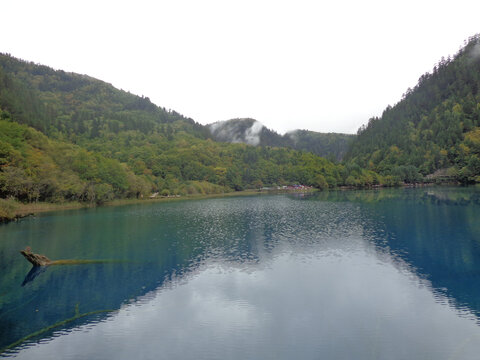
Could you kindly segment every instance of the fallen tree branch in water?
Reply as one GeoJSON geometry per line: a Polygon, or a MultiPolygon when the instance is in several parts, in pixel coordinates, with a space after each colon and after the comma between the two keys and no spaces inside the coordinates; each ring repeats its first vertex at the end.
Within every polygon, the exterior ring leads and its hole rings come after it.
{"type": "Polygon", "coordinates": [[[51,260],[44,255],[38,254],[33,253],[30,247],[27,247],[19,252],[35,267],[41,266],[58,265],[72,265],[85,264],[104,263],[125,262],[120,260],[97,260],[73,259],[55,260],[51,260]]]}
{"type": "Polygon", "coordinates": [[[36,254],[32,252],[30,247],[27,247],[19,252],[34,266],[44,266],[51,265],[52,261],[44,255],[36,254]]]}

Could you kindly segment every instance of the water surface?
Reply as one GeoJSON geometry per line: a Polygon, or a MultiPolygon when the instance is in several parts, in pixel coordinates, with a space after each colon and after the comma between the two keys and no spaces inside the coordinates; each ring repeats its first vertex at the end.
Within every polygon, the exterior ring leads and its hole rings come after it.
{"type": "Polygon", "coordinates": [[[21,343],[3,351],[2,355],[25,359],[129,359],[133,358],[162,359],[477,359],[480,351],[480,192],[478,188],[426,188],[373,191],[328,192],[313,196],[286,195],[227,198],[63,212],[32,218],[0,227],[0,349],[24,339],[21,343]],[[53,259],[107,260],[101,263],[50,267],[33,273],[18,251],[27,245],[53,259]]]}

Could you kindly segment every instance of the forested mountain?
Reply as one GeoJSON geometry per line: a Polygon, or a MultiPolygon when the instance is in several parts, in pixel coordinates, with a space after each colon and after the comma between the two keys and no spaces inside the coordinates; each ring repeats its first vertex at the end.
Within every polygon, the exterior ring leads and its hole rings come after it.
{"type": "Polygon", "coordinates": [[[244,144],[232,144],[213,141],[207,128],[173,111],[168,111],[151,103],[149,99],[131,94],[88,76],[65,72],[17,59],[8,55],[0,55],[0,199],[13,198],[22,201],[81,201],[100,203],[116,198],[149,196],[153,191],[168,194],[214,193],[260,187],[264,185],[284,185],[298,183],[324,188],[341,185],[364,186],[380,183],[391,183],[391,178],[383,177],[354,165],[342,166],[312,154],[291,149],[267,146],[257,147],[244,144]]]}
{"type": "Polygon", "coordinates": [[[101,203],[110,199],[147,196],[154,192],[165,194],[215,193],[265,186],[298,183],[324,188],[344,185],[361,187],[379,184],[389,185],[419,181],[433,172],[466,183],[480,181],[480,36],[473,36],[453,58],[442,59],[431,73],[423,75],[414,89],[409,89],[400,102],[384,111],[381,118],[373,118],[359,130],[357,137],[339,134],[322,134],[300,130],[280,136],[253,119],[239,119],[203,126],[177,113],[157,106],[148,99],[115,88],[109,84],[88,76],[65,72],[0,54],[0,200],[10,198],[25,202],[38,201],[78,201],[101,203]],[[349,143],[350,147],[343,163],[336,164],[312,153],[327,155],[332,159],[340,159],[349,143]]]}
{"type": "Polygon", "coordinates": [[[480,181],[480,36],[476,35],[468,40],[463,48],[452,58],[443,59],[434,67],[433,72],[422,75],[414,89],[408,89],[402,100],[392,107],[387,107],[380,118],[371,118],[367,125],[359,129],[358,136],[353,143],[346,157],[361,166],[385,175],[392,175],[401,180],[412,182],[432,173],[442,174],[465,183],[480,181]]]}
{"type": "Polygon", "coordinates": [[[9,112],[15,121],[31,126],[50,136],[59,136],[74,141],[79,136],[94,138],[106,133],[117,133],[121,131],[135,130],[145,134],[155,131],[170,136],[173,132],[182,130],[203,138],[208,137],[208,131],[201,125],[173,111],[168,111],[153,104],[148,97],[142,97],[119,90],[107,83],[88,76],[65,72],[61,70],[56,71],[48,67],[20,60],[8,55],[0,54],[0,108],[9,112]],[[171,124],[175,123],[175,129],[171,124]]]}
{"type": "Polygon", "coordinates": [[[343,159],[356,135],[337,133],[322,133],[305,130],[294,130],[296,131],[289,132],[284,135],[284,138],[289,138],[293,143],[292,147],[295,149],[300,150],[308,151],[321,156],[338,161],[343,159]]]}
{"type": "Polygon", "coordinates": [[[208,128],[213,137],[217,141],[235,143],[243,143],[255,146],[259,145],[264,146],[272,146],[281,147],[285,146],[282,136],[275,132],[267,128],[261,123],[256,120],[248,118],[241,118],[224,121],[220,121],[207,125],[208,128]]]}
{"type": "Polygon", "coordinates": [[[243,143],[256,146],[288,147],[293,149],[307,151],[336,161],[340,161],[347,151],[350,143],[356,135],[332,133],[321,133],[304,130],[297,130],[287,133],[283,136],[267,128],[259,122],[253,119],[246,118],[244,119],[233,119],[225,121],[221,121],[208,125],[209,130],[216,141],[235,143],[243,143]]]}

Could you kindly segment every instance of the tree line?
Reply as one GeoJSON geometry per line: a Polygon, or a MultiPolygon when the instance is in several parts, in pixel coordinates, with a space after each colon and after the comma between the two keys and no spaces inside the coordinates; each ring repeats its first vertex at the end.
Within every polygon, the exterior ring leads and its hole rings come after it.
{"type": "Polygon", "coordinates": [[[408,89],[403,98],[394,106],[388,106],[380,118],[371,118],[366,126],[361,127],[347,154],[346,159],[382,175],[392,175],[398,180],[408,182],[417,182],[429,175],[440,173],[451,179],[464,183],[480,182],[480,36],[476,35],[470,38],[462,49],[453,57],[443,58],[434,68],[432,72],[422,75],[414,89],[408,89]]]}

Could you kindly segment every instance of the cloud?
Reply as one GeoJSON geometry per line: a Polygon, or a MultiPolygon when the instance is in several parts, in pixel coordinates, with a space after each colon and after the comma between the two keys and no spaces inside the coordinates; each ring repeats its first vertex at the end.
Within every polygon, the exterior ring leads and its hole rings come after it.
{"type": "Polygon", "coordinates": [[[471,50],[470,55],[473,60],[480,58],[480,42],[477,42],[473,47],[471,50]]]}
{"type": "Polygon", "coordinates": [[[211,134],[214,135],[217,140],[234,143],[244,143],[255,146],[260,144],[260,140],[261,132],[264,126],[263,124],[255,120],[249,119],[233,119],[235,120],[217,122],[209,125],[211,134]],[[248,124],[247,128],[244,127],[248,124]]]}
{"type": "Polygon", "coordinates": [[[260,142],[260,135],[264,125],[257,121],[255,121],[250,128],[248,128],[245,132],[245,141],[247,144],[257,146],[260,142]]]}
{"type": "Polygon", "coordinates": [[[293,141],[295,146],[297,144],[298,140],[298,130],[291,130],[293,131],[289,131],[285,134],[288,135],[293,141]]]}

